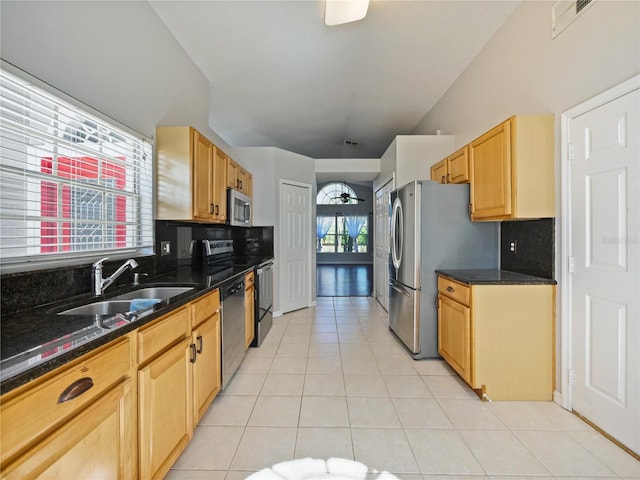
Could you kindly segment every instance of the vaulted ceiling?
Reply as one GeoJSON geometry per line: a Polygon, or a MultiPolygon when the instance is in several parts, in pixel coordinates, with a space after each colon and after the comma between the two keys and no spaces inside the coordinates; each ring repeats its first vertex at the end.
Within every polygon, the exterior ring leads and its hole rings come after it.
{"type": "Polygon", "coordinates": [[[331,27],[324,24],[324,0],[270,1],[217,0],[213,1],[150,1],[150,4],[210,83],[209,125],[231,146],[274,146],[315,158],[379,158],[397,134],[411,134],[418,123],[462,72],[518,5],[519,0],[475,1],[435,0],[372,0],[366,18],[362,21],[331,27]],[[345,139],[358,145],[347,145],[345,139]]]}

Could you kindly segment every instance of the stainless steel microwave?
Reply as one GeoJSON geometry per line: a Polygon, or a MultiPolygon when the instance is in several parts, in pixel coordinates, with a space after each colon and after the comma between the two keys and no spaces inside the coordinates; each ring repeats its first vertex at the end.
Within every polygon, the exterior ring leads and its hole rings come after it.
{"type": "Polygon", "coordinates": [[[252,209],[251,198],[234,189],[227,189],[227,217],[229,225],[236,226],[242,226],[249,227],[252,223],[252,209]]]}

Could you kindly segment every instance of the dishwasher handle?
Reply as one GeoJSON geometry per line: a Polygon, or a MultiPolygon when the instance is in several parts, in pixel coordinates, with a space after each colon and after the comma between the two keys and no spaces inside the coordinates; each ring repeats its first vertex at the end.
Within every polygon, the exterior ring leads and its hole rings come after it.
{"type": "Polygon", "coordinates": [[[244,281],[240,281],[242,282],[235,283],[223,289],[223,299],[232,295],[242,290],[243,291],[245,287],[244,281]]]}

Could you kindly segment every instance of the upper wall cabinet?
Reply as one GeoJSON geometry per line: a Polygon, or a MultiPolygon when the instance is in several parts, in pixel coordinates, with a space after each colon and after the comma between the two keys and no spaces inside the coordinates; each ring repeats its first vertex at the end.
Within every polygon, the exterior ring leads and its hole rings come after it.
{"type": "Polygon", "coordinates": [[[157,175],[157,206],[156,218],[162,220],[190,220],[222,223],[226,222],[226,192],[225,179],[226,157],[214,144],[192,127],[157,127],[156,132],[156,144],[158,168],[157,175]]]}
{"type": "Polygon", "coordinates": [[[227,157],[226,164],[226,186],[239,191],[248,196],[252,196],[252,175],[235,162],[231,157],[227,157]]]}
{"type": "Polygon", "coordinates": [[[471,185],[471,218],[476,221],[546,218],[555,217],[554,151],[553,115],[533,115],[529,116],[514,116],[490,130],[469,144],[470,181],[471,185]]]}
{"type": "Polygon", "coordinates": [[[431,168],[431,180],[445,184],[452,184],[469,183],[469,160],[468,155],[469,147],[465,146],[441,161],[435,164],[431,168]]]}

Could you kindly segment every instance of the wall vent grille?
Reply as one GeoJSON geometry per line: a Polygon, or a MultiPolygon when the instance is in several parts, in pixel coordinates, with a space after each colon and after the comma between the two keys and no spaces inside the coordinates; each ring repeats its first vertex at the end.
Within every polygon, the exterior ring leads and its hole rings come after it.
{"type": "Polygon", "coordinates": [[[559,0],[553,5],[551,13],[551,22],[552,38],[554,38],[564,30],[583,13],[591,5],[596,2],[594,0],[559,0]]]}

